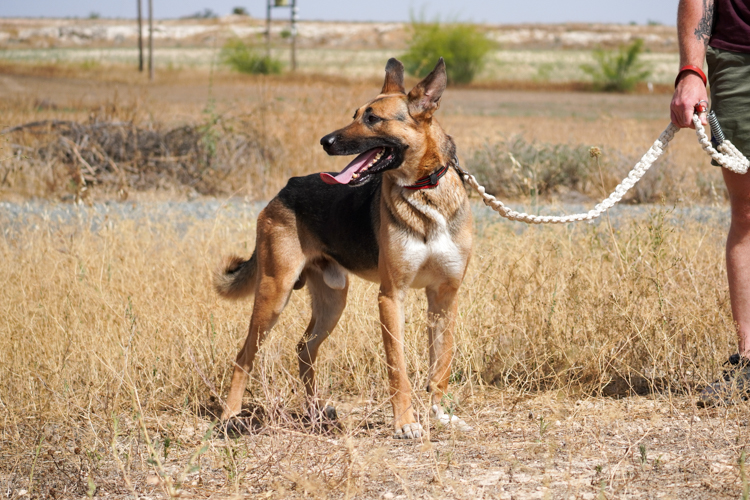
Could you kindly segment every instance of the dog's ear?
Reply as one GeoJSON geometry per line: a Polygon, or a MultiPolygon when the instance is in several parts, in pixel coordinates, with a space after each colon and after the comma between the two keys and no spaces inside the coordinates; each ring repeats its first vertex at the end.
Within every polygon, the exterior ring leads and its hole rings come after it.
{"type": "Polygon", "coordinates": [[[383,87],[380,94],[388,94],[399,93],[404,94],[405,90],[403,85],[404,81],[404,67],[401,62],[394,58],[390,58],[388,61],[385,69],[386,73],[383,87]]]}
{"type": "Polygon", "coordinates": [[[429,118],[439,107],[441,97],[447,85],[447,77],[445,65],[443,58],[441,57],[432,72],[428,75],[411,90],[408,95],[409,106],[409,110],[412,116],[417,117],[429,118]]]}

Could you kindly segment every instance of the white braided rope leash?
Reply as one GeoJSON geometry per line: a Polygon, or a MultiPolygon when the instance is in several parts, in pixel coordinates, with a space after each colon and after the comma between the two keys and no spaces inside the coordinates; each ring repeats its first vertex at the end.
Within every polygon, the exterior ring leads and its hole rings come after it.
{"type": "MultiPolygon", "coordinates": [[[[662,154],[679,129],[671,122],[650,148],[624,179],[607,198],[586,213],[558,216],[542,216],[518,212],[506,206],[494,196],[486,192],[485,188],[479,184],[475,177],[467,172],[463,172],[463,177],[481,196],[485,204],[507,219],[532,224],[561,224],[580,221],[589,221],[597,218],[620,201],[627,192],[635,185],[662,154]]],[[[718,151],[712,145],[708,138],[697,114],[694,114],[693,121],[699,143],[709,156],[723,167],[739,174],[745,174],[750,166],[750,160],[744,157],[730,141],[725,140],[718,147],[718,151]]]]}

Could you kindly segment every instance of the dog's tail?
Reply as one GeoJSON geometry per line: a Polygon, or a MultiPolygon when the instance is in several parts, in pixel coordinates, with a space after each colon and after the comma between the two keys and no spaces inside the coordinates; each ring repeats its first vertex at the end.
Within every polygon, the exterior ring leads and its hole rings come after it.
{"type": "Polygon", "coordinates": [[[225,259],[223,265],[216,270],[213,276],[213,285],[218,294],[225,298],[232,299],[239,299],[253,294],[255,289],[257,270],[257,261],[255,251],[247,261],[235,255],[230,256],[225,259]]]}

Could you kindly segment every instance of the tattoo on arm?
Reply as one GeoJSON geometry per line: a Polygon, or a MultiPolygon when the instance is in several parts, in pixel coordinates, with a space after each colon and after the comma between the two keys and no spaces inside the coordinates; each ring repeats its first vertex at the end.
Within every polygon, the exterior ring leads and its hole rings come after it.
{"type": "Polygon", "coordinates": [[[713,0],[703,0],[703,13],[698,25],[694,32],[697,40],[703,42],[705,47],[708,43],[711,36],[713,23],[714,9],[713,0]]]}

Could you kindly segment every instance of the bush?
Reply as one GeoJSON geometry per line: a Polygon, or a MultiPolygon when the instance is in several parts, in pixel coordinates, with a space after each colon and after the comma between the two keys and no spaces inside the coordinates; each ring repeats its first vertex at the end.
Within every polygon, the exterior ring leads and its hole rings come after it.
{"type": "Polygon", "coordinates": [[[638,82],[645,80],[651,73],[650,67],[639,59],[643,51],[643,40],[637,39],[631,45],[622,47],[617,51],[607,51],[600,49],[594,51],[593,55],[597,65],[587,64],[581,65],[581,69],[586,73],[592,76],[595,86],[601,90],[623,92],[632,90],[638,82]]]}
{"type": "MultiPolygon", "coordinates": [[[[601,176],[598,164],[590,157],[589,146],[581,144],[576,145],[529,142],[521,136],[513,136],[503,141],[486,143],[471,154],[466,164],[467,168],[490,193],[501,198],[549,197],[574,191],[598,200],[609,194],[627,175],[639,159],[613,149],[604,157],[599,158],[601,165],[601,176]]],[[[625,197],[625,201],[632,203],[645,203],[656,202],[663,198],[672,200],[679,196],[684,171],[673,167],[669,158],[662,158],[659,165],[651,169],[631,190],[625,197]]]]}
{"type": "Polygon", "coordinates": [[[491,193],[501,197],[545,196],[556,192],[563,186],[583,193],[590,190],[592,182],[598,182],[597,173],[593,170],[589,160],[588,147],[582,145],[572,146],[561,144],[530,143],[520,136],[514,136],[504,142],[486,143],[482,148],[475,150],[471,160],[467,166],[481,184],[491,193]]]}
{"type": "Polygon", "coordinates": [[[198,11],[190,15],[184,17],[184,19],[215,19],[219,17],[211,8],[206,8],[202,11],[198,11]]]}
{"type": "Polygon", "coordinates": [[[279,60],[260,54],[256,48],[237,39],[227,41],[222,49],[221,54],[221,60],[235,70],[243,73],[252,74],[280,74],[282,69],[282,64],[279,60]]]}
{"type": "Polygon", "coordinates": [[[245,7],[234,7],[232,11],[233,16],[234,15],[243,16],[249,16],[249,13],[245,7]]]}
{"type": "Polygon", "coordinates": [[[440,56],[445,60],[448,79],[451,83],[470,83],[484,67],[487,56],[493,45],[474,25],[457,23],[443,24],[437,21],[433,22],[411,21],[411,39],[408,51],[401,57],[406,69],[411,74],[421,78],[427,75],[433,68],[440,56]]]}

